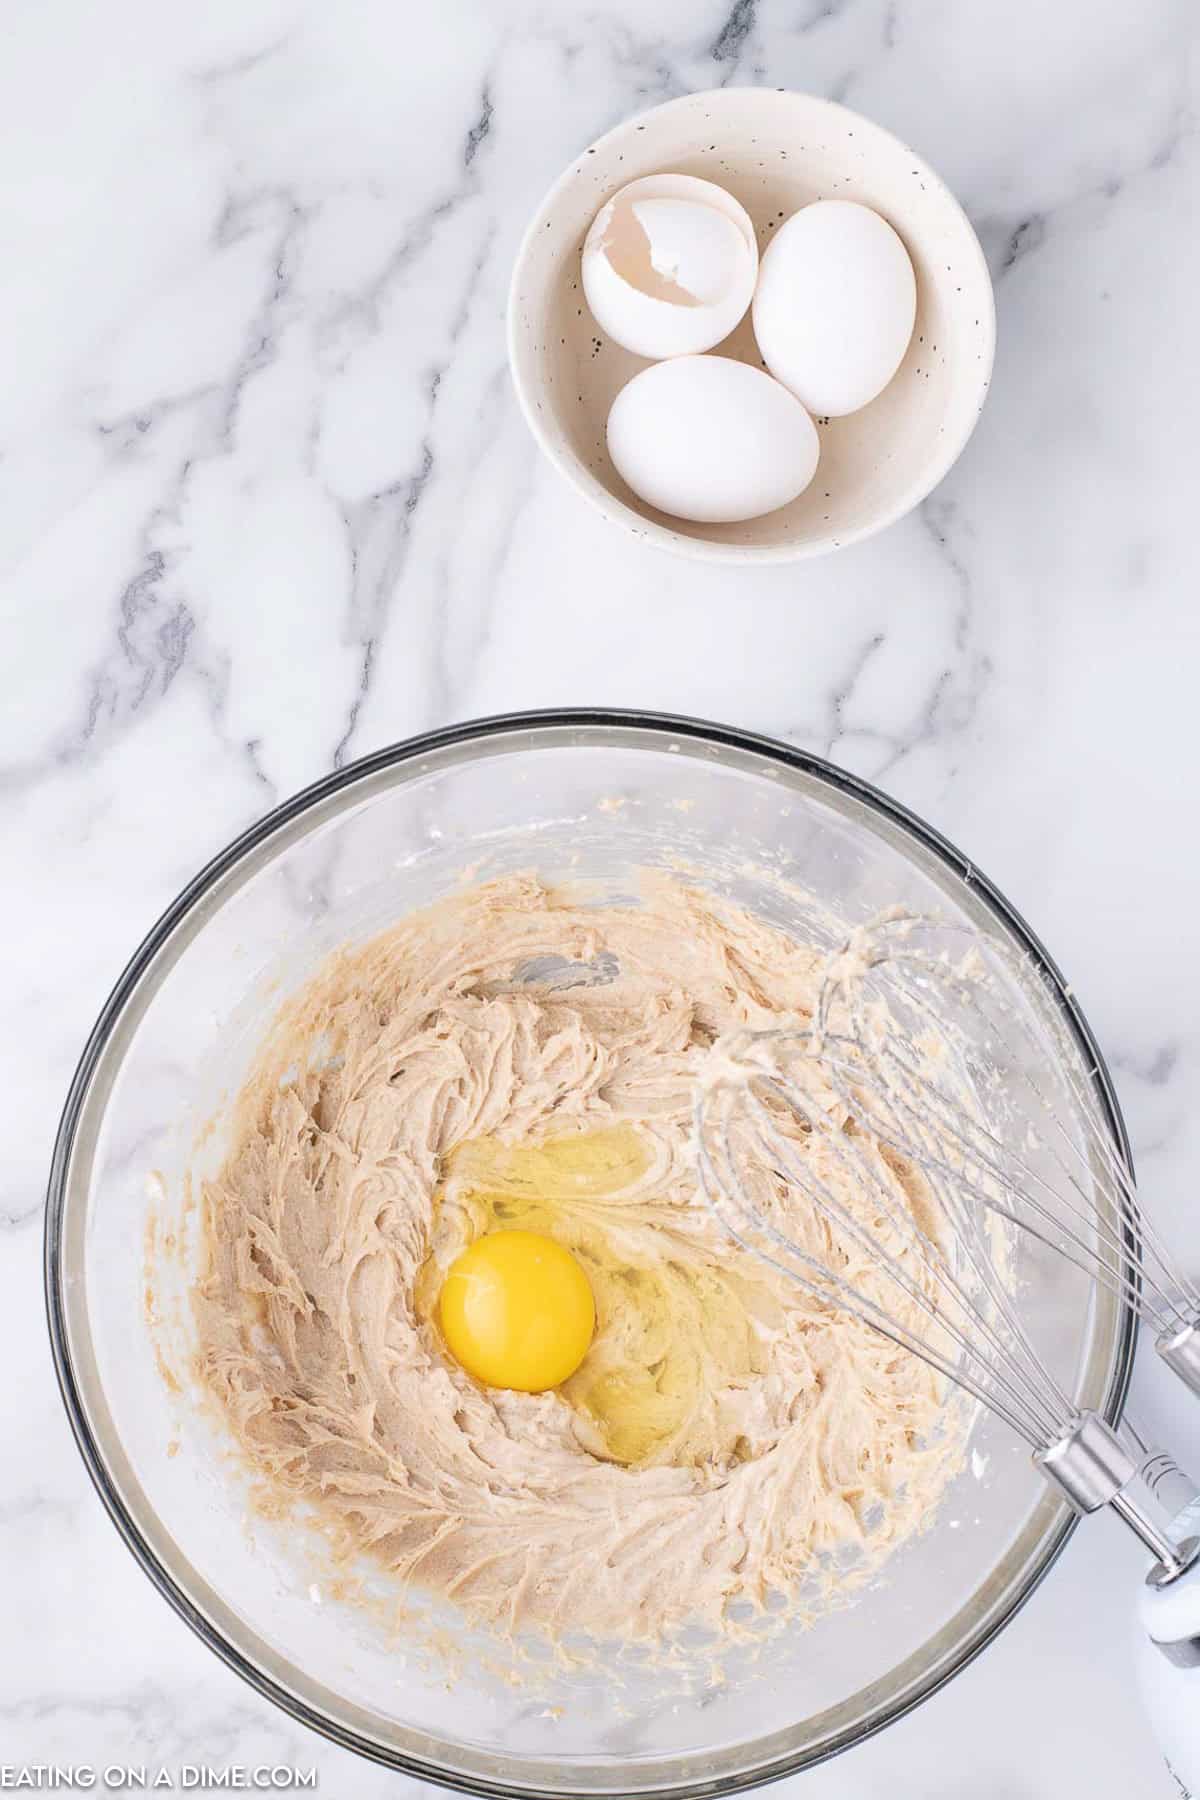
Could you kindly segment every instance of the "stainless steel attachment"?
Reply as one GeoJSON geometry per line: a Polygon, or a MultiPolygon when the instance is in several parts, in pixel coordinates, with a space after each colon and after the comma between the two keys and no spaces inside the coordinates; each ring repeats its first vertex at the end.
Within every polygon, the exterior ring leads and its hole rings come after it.
{"type": "Polygon", "coordinates": [[[1153,1331],[1159,1356],[1193,1392],[1200,1396],[1200,1287],[1181,1269],[1139,1196],[1134,1177],[1111,1133],[1092,1069],[1081,1066],[1068,1037],[1060,999],[1041,971],[1010,948],[965,926],[895,908],[850,935],[829,960],[817,1024],[826,1028],[833,1019],[856,1047],[866,1099],[904,1153],[922,1159],[936,1150],[953,1160],[959,1181],[971,1183],[979,1204],[1060,1254],[1137,1311],[1153,1331]],[[1061,1072],[1060,1091],[1053,1091],[1045,1073],[1049,1061],[1061,1072]],[[880,1009],[901,1027],[898,1033],[878,1030],[880,1009]],[[976,1103],[990,1094],[1001,1096],[1002,1105],[976,1103]]]}
{"type": "Polygon", "coordinates": [[[931,922],[892,914],[830,956],[814,1017],[790,1030],[739,1033],[715,1043],[695,1097],[694,1141],[704,1197],[730,1235],[834,1308],[849,1312],[922,1360],[1007,1423],[1029,1445],[1043,1474],[1083,1513],[1110,1506],[1152,1553],[1166,1582],[1200,1557],[1200,1541],[1182,1542],[1177,1519],[1196,1499],[1197,1487],[1164,1452],[1128,1445],[1100,1415],[1079,1410],[1034,1346],[1012,1289],[1009,1267],[1015,1231],[1028,1231],[1173,1332],[1165,1356],[1191,1380],[1197,1335],[1183,1313],[1192,1298],[1142,1221],[1131,1176],[1067,1060],[1070,1126],[1036,1072],[1048,1059],[1016,1016],[1000,1016],[1001,990],[975,942],[953,960],[930,946],[931,922]]]}

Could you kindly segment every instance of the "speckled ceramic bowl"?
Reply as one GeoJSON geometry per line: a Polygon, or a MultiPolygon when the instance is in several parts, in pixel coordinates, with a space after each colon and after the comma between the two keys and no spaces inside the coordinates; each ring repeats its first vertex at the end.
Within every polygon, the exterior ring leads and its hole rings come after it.
{"type": "MultiPolygon", "coordinates": [[[[550,460],[608,518],[657,546],[704,559],[745,563],[788,560],[821,554],[864,538],[905,515],[943,479],[968,440],[987,393],[993,360],[995,321],[990,279],[979,243],[961,207],[930,168],[894,136],[842,106],[811,96],[779,90],[725,89],[685,96],[630,119],[588,148],[555,184],[531,222],[516,259],[509,302],[509,355],[517,393],[535,436],[550,460]],[[608,339],[592,319],[583,296],[580,269],[583,240],[599,207],[630,179],[668,170],[699,176],[725,186],[748,210],[763,250],[782,221],[808,202],[827,197],[860,201],[882,213],[902,236],[917,272],[918,308],[912,343],[896,377],[874,402],[853,415],[820,423],[821,463],[812,485],[792,503],[758,519],[732,524],[698,524],[669,517],[644,504],[620,479],[606,451],[605,426],[614,395],[646,364],[608,339]]],[[[760,363],[748,316],[717,352],[760,363]]]]}

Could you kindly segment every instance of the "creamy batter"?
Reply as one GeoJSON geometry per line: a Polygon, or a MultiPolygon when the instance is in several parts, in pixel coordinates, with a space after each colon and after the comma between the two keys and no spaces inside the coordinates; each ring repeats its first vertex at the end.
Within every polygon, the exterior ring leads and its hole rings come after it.
{"type": "MultiPolygon", "coordinates": [[[[275,1501],[309,1501],[346,1553],[370,1553],[404,1582],[449,1599],[491,1626],[659,1643],[690,1622],[721,1626],[734,1603],[832,1599],[868,1578],[896,1545],[927,1522],[960,1453],[935,1376],[863,1325],[814,1298],[728,1239],[699,1198],[690,1142],[694,1086],[712,1044],[723,1032],[806,1021],[812,1002],[818,953],[681,881],[647,875],[639,904],[604,904],[518,876],[479,886],[408,919],[364,947],[334,955],[276,1021],[237,1104],[226,1164],[203,1191],[206,1265],[194,1294],[198,1372],[275,1501]],[[535,1395],[477,1386],[446,1352],[435,1318],[441,1275],[479,1232],[508,1222],[558,1235],[586,1267],[597,1299],[598,1332],[583,1366],[561,1390],[535,1395]]],[[[820,1219],[797,1215],[793,1229],[827,1256],[845,1257],[820,1219]]]]}

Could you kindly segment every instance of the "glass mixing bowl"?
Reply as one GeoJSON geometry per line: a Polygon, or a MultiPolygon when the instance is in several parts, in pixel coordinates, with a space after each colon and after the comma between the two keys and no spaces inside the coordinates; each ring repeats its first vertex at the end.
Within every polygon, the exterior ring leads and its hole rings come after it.
{"type": "MultiPolygon", "coordinates": [[[[606,894],[628,894],[638,866],[677,866],[781,927],[803,931],[793,883],[853,923],[896,901],[961,920],[1019,950],[1060,999],[1065,1030],[1046,1046],[1042,1079],[1066,1093],[1064,1057],[1095,1084],[1115,1139],[1125,1149],[1119,1115],[1095,1043],[1058,973],[1012,908],[956,850],[893,802],[837,769],[783,745],[699,722],[628,713],[566,712],[477,721],[385,750],[316,784],[244,834],[193,881],[150,933],[116,986],[86,1047],[64,1111],[49,1188],[46,1251],[50,1327],[64,1400],[88,1470],[127,1544],[171,1604],[230,1666],[289,1712],[342,1745],[422,1777],[483,1794],[715,1795],[798,1770],[852,1744],[915,1705],[961,1668],[1011,1617],[1063,1548],[1073,1520],[1002,1425],[980,1418],[970,1459],[927,1531],[906,1544],[853,1605],[726,1658],[724,1685],[704,1685],[674,1671],[595,1669],[547,1677],[544,1691],[516,1690],[472,1653],[448,1686],[445,1665],[383,1629],[369,1571],[357,1602],[339,1598],[311,1572],[320,1553],[299,1523],[271,1525],[248,1509],[244,1479],[199,1409],[164,1380],[158,1360],[173,1325],[184,1331],[190,1212],[186,1177],[221,1157],[221,1104],[235,1091],[269,1015],[335,945],[362,937],[471,878],[517,869],[592,878],[606,894]],[[146,1329],[146,1222],[152,1211],[160,1268],[151,1273],[156,1331],[146,1329]]],[[[1041,1353],[1082,1404],[1118,1416],[1134,1348],[1131,1318],[1059,1259],[1026,1243],[1017,1272],[1024,1315],[1041,1353]]],[[[465,1628],[430,1605],[422,1617],[466,1654],[477,1648],[465,1628]]]]}

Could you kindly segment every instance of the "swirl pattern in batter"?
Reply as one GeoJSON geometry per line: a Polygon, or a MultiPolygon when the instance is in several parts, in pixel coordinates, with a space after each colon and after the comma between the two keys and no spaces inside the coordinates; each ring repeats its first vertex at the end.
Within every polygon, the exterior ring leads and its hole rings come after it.
{"type": "MultiPolygon", "coordinates": [[[[202,1191],[206,1264],[194,1293],[198,1372],[257,1473],[277,1498],[310,1501],[346,1553],[368,1552],[404,1582],[457,1602],[473,1619],[501,1628],[661,1644],[690,1623],[727,1624],[735,1602],[821,1606],[867,1581],[895,1546],[927,1522],[960,1455],[961,1434],[946,1427],[941,1383],[923,1365],[731,1243],[698,1198],[689,1138],[694,1079],[715,1037],[809,1018],[818,952],[684,881],[647,874],[639,903],[605,903],[522,876],[485,883],[409,918],[365,946],[335,954],[275,1021],[235,1108],[226,1163],[202,1191]],[[561,1390],[535,1395],[480,1388],[449,1357],[435,1322],[440,1277],[476,1233],[511,1222],[559,1235],[585,1264],[597,1298],[598,1332],[582,1367],[561,1390]]],[[[846,1257],[820,1218],[797,1216],[788,1227],[824,1255],[846,1257]]]]}

